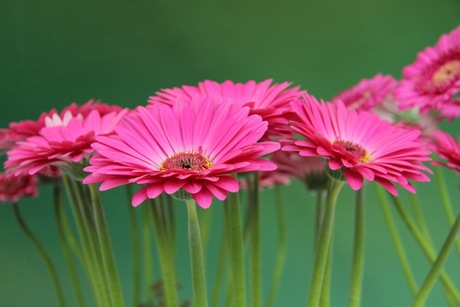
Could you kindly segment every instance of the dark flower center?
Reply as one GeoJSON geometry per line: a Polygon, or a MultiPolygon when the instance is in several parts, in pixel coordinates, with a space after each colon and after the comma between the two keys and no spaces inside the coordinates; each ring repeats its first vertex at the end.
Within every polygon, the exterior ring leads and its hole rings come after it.
{"type": "Polygon", "coordinates": [[[171,156],[164,160],[160,167],[160,171],[175,170],[201,171],[211,168],[212,164],[211,161],[200,152],[180,152],[182,153],[177,153],[171,156]]]}
{"type": "Polygon", "coordinates": [[[348,152],[352,154],[357,157],[358,161],[366,163],[370,162],[371,158],[370,154],[360,145],[350,141],[344,140],[339,138],[333,142],[334,145],[338,145],[345,149],[348,152]]]}

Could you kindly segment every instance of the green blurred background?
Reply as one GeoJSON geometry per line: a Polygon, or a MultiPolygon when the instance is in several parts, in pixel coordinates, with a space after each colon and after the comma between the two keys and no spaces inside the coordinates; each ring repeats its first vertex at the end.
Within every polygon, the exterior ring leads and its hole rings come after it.
{"type": "MultiPolygon", "coordinates": [[[[277,82],[290,81],[320,98],[328,99],[341,90],[378,73],[391,74],[399,79],[402,67],[412,62],[417,52],[435,43],[440,35],[448,32],[460,24],[460,0],[302,1],[187,1],[145,0],[107,1],[3,0],[0,4],[0,100],[1,106],[0,127],[6,127],[9,122],[37,118],[40,113],[54,108],[61,109],[72,102],[82,103],[93,97],[109,103],[132,107],[145,104],[148,97],[160,89],[186,84],[193,85],[205,79],[242,82],[252,79],[259,81],[272,78],[277,82]]],[[[54,297],[46,269],[19,229],[7,204],[0,207],[0,306],[54,306],[54,297]]],[[[362,306],[409,306],[411,300],[372,186],[367,191],[366,257],[362,306]]],[[[305,306],[312,262],[313,196],[307,193],[298,182],[283,188],[288,223],[288,254],[277,306],[305,306]]],[[[335,233],[334,262],[332,285],[332,306],[346,306],[350,273],[353,221],[353,193],[346,187],[340,196],[335,233]]],[[[104,193],[105,205],[127,303],[132,302],[132,260],[128,209],[121,189],[104,193]]],[[[51,254],[60,272],[68,298],[72,297],[69,279],[58,242],[51,203],[51,188],[43,187],[39,198],[23,200],[21,208],[27,221],[51,254]]],[[[264,285],[266,296],[275,257],[277,232],[272,190],[265,190],[263,196],[262,220],[264,285]]],[[[441,245],[448,228],[440,203],[436,184],[417,185],[423,204],[423,209],[437,246],[441,245]]],[[[185,206],[177,205],[179,246],[177,259],[182,298],[192,299],[186,231],[185,206]]],[[[216,201],[213,207],[213,230],[208,252],[208,278],[212,286],[221,238],[221,207],[216,201]]],[[[416,276],[421,283],[429,267],[415,243],[399,222],[416,276]]],[[[438,284],[429,298],[427,306],[447,306],[438,284]]],[[[453,253],[449,259],[449,270],[456,284],[460,285],[458,258],[453,253]]],[[[446,171],[452,198],[457,201],[458,180],[455,175],[446,171]]],[[[443,126],[454,134],[458,132],[458,122],[443,126]]]]}

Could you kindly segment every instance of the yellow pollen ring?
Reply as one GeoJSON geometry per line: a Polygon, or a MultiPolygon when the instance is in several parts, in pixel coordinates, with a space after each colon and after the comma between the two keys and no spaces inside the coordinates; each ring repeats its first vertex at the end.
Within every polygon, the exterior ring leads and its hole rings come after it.
{"type": "Polygon", "coordinates": [[[460,75],[460,60],[453,60],[444,64],[436,70],[437,71],[433,74],[432,79],[433,83],[437,84],[441,84],[447,81],[450,81],[455,78],[455,77],[460,75]]]}
{"type": "Polygon", "coordinates": [[[199,171],[203,171],[212,167],[212,162],[200,152],[179,152],[181,153],[176,153],[170,156],[163,161],[159,167],[161,171],[176,170],[199,171]]]}
{"type": "Polygon", "coordinates": [[[368,163],[370,162],[372,158],[371,156],[362,146],[351,141],[344,140],[339,138],[332,142],[333,145],[338,145],[345,149],[348,152],[352,154],[356,157],[357,157],[358,161],[362,163],[368,163]]]}

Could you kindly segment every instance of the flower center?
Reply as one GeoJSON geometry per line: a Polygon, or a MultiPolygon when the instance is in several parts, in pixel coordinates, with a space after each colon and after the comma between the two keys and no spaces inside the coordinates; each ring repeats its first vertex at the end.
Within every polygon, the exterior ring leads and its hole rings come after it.
{"type": "Polygon", "coordinates": [[[447,62],[438,68],[434,73],[432,77],[432,82],[436,85],[441,85],[447,82],[450,82],[454,80],[458,77],[460,77],[460,60],[452,60],[447,62]]]}
{"type": "Polygon", "coordinates": [[[333,142],[334,145],[338,145],[342,147],[348,152],[352,154],[357,157],[358,161],[366,163],[370,162],[371,158],[370,154],[360,145],[353,142],[344,140],[339,138],[333,142]]]}
{"type": "Polygon", "coordinates": [[[175,170],[201,171],[211,168],[212,162],[200,152],[179,152],[181,153],[176,153],[163,161],[160,167],[160,171],[175,170]]]}

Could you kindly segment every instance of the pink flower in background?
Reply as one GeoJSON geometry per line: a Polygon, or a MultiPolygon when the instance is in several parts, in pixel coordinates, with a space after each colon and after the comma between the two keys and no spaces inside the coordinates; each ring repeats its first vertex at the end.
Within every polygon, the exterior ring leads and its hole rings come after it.
{"type": "Polygon", "coordinates": [[[40,130],[38,135],[30,137],[23,141],[18,142],[8,153],[8,159],[5,163],[5,168],[16,174],[34,174],[51,166],[64,166],[72,163],[83,162],[82,160],[88,158],[94,152],[90,145],[94,142],[95,136],[109,134],[113,132],[114,127],[119,121],[129,110],[125,109],[119,112],[113,112],[103,115],[100,114],[98,110],[93,110],[85,116],[81,114],[74,115],[70,110],[66,111],[62,117],[55,113],[45,118],[45,126],[40,130]]]}
{"type": "Polygon", "coordinates": [[[277,168],[273,163],[260,157],[279,149],[280,145],[275,142],[259,142],[267,128],[267,124],[258,115],[249,115],[249,108],[234,104],[220,103],[197,97],[191,99],[184,96],[176,101],[172,107],[162,104],[155,104],[148,108],[141,107],[124,118],[115,129],[115,136],[99,136],[93,147],[99,154],[90,159],[91,166],[84,169],[91,173],[83,182],[87,184],[103,182],[100,189],[105,190],[121,185],[132,183],[144,185],[134,196],[132,202],[135,207],[148,198],[154,199],[162,193],[173,194],[181,190],[190,194],[201,207],[206,208],[211,205],[213,196],[223,201],[229,192],[237,192],[239,188],[238,181],[230,175],[243,172],[262,171],[269,171],[277,168]]]}
{"type": "Polygon", "coordinates": [[[352,87],[341,92],[330,101],[334,104],[338,103],[338,101],[342,101],[346,107],[360,111],[372,111],[379,105],[385,102],[391,95],[397,83],[397,81],[391,76],[378,74],[370,79],[364,79],[352,87]]]}
{"type": "Polygon", "coordinates": [[[460,175],[460,145],[452,136],[445,132],[441,131],[438,131],[432,134],[432,144],[431,149],[436,153],[443,159],[447,161],[437,161],[435,160],[431,162],[434,165],[444,166],[453,170],[460,175]]]}
{"type": "Polygon", "coordinates": [[[341,103],[336,104],[320,103],[312,96],[306,95],[302,98],[292,103],[293,108],[299,117],[299,122],[292,122],[292,132],[306,138],[301,140],[294,138],[284,140],[283,151],[297,151],[302,156],[322,157],[328,160],[328,166],[333,171],[342,170],[345,178],[353,190],[357,190],[361,188],[364,178],[379,183],[395,196],[398,192],[393,182],[412,192],[416,191],[408,180],[430,181],[423,171],[430,172],[428,168],[421,163],[429,160],[429,151],[419,137],[421,131],[409,130],[395,126],[371,113],[348,109],[341,103]]]}
{"type": "MultiPolygon", "coordinates": [[[[260,179],[260,185],[264,187],[270,187],[276,184],[281,184],[286,185],[290,184],[290,179],[293,178],[297,179],[306,184],[309,179],[313,180],[317,179],[324,181],[320,179],[321,176],[326,175],[325,171],[326,165],[325,161],[319,157],[304,157],[295,152],[282,151],[280,150],[275,152],[271,155],[270,160],[277,165],[277,169],[270,172],[262,172],[260,179]]],[[[312,181],[310,185],[315,184],[312,181]]]]}
{"type": "Polygon", "coordinates": [[[290,108],[290,101],[301,96],[304,91],[299,91],[299,87],[287,88],[292,84],[288,82],[284,82],[280,84],[272,84],[272,80],[269,79],[258,83],[254,81],[249,81],[246,83],[235,83],[229,80],[222,83],[208,80],[198,83],[198,87],[190,86],[184,86],[180,88],[164,89],[149,98],[148,103],[152,105],[159,103],[170,105],[174,104],[178,97],[183,96],[191,98],[195,97],[210,98],[214,101],[224,101],[228,103],[233,103],[242,106],[249,106],[251,110],[251,114],[258,114],[269,124],[266,136],[276,135],[282,131],[284,131],[283,127],[288,123],[288,118],[293,115],[290,108]]]}
{"type": "Polygon", "coordinates": [[[3,202],[7,201],[16,202],[23,197],[32,197],[37,195],[36,182],[35,176],[27,175],[28,174],[16,176],[12,174],[2,173],[0,175],[0,201],[3,202]]]}
{"type": "Polygon", "coordinates": [[[62,117],[69,112],[74,116],[80,114],[85,117],[93,110],[98,110],[101,115],[103,115],[112,112],[120,112],[122,108],[118,106],[114,106],[102,103],[92,99],[82,105],[78,105],[73,103],[67,107],[60,113],[53,109],[47,113],[42,113],[37,121],[30,120],[26,120],[18,122],[11,122],[8,129],[0,129],[0,150],[5,152],[11,149],[17,142],[26,140],[29,137],[38,135],[40,130],[45,126],[45,120],[47,117],[51,117],[55,114],[59,114],[62,117]]]}
{"type": "Polygon", "coordinates": [[[403,78],[399,84],[395,92],[395,97],[400,103],[400,108],[411,108],[418,107],[423,114],[429,111],[439,111],[442,118],[454,119],[460,115],[460,26],[448,34],[442,35],[437,43],[434,47],[428,47],[417,55],[416,61],[403,69],[403,78]]]}

